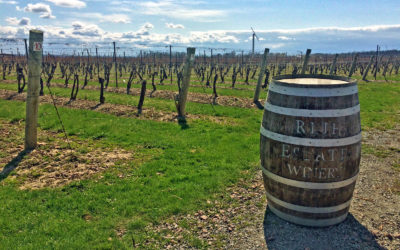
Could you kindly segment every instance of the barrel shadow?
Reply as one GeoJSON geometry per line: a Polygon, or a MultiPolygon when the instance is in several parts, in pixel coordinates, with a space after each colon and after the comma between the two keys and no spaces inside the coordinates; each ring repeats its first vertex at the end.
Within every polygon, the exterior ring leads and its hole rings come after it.
{"type": "Polygon", "coordinates": [[[334,226],[319,228],[306,227],[290,223],[278,217],[268,208],[267,208],[265,213],[263,225],[264,229],[264,235],[268,249],[302,249],[300,250],[309,249],[385,249],[379,245],[370,231],[361,224],[350,213],[344,222],[334,226]]]}

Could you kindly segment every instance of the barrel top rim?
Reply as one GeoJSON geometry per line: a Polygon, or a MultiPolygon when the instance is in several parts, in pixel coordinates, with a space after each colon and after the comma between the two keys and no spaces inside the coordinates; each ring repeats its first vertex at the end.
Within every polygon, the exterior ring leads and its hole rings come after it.
{"type": "Polygon", "coordinates": [[[327,75],[305,74],[300,74],[298,75],[282,75],[274,77],[273,77],[272,81],[277,84],[285,86],[295,87],[312,88],[332,88],[352,86],[357,84],[357,80],[348,77],[332,75],[327,75]],[[314,83],[310,84],[306,83],[297,83],[289,80],[293,80],[294,79],[318,79],[327,80],[340,81],[342,82],[330,83],[332,84],[324,83],[314,83]]]}

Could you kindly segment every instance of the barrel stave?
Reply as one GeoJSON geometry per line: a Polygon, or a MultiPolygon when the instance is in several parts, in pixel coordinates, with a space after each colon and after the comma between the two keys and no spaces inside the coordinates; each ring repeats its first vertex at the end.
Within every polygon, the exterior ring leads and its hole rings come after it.
{"type": "Polygon", "coordinates": [[[267,194],[268,203],[272,211],[280,217],[294,223],[311,226],[327,226],[339,223],[345,219],[348,213],[357,175],[361,152],[361,140],[360,109],[356,81],[342,77],[301,75],[303,76],[280,76],[273,79],[265,106],[261,130],[260,145],[261,162],[264,184],[267,194]],[[334,84],[327,84],[332,80],[334,84]]]}

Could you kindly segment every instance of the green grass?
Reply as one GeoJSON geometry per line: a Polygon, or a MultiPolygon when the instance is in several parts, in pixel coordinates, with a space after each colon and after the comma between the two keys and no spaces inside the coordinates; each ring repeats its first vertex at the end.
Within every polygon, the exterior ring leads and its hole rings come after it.
{"type": "MultiPolygon", "coordinates": [[[[258,132],[259,122],[256,116],[249,118],[247,127],[233,127],[198,121],[191,123],[189,129],[182,130],[179,125],[172,123],[164,123],[116,117],[91,111],[66,109],[60,108],[65,127],[69,134],[92,139],[101,138],[105,143],[115,144],[127,149],[135,148],[139,145],[149,149],[156,148],[162,152],[152,160],[131,170],[132,178],[122,180],[114,175],[108,174],[99,183],[89,180],[69,185],[63,188],[34,191],[18,191],[12,184],[0,188],[0,198],[3,202],[0,221],[0,241],[3,247],[62,248],[128,247],[131,241],[128,236],[121,241],[115,239],[115,229],[117,225],[124,225],[139,243],[145,236],[140,234],[144,226],[150,223],[155,223],[173,214],[183,213],[197,209],[207,199],[244,176],[241,171],[258,166],[258,132]],[[87,222],[80,217],[85,214],[90,214],[94,221],[87,222]],[[115,240],[109,241],[109,236],[115,240]]],[[[8,120],[23,119],[25,103],[0,100],[0,117],[8,120]]],[[[41,129],[60,130],[52,105],[40,105],[39,122],[41,129]]]]}
{"type": "MultiPolygon", "coordinates": [[[[211,106],[211,104],[204,104],[189,102],[188,101],[186,111],[191,114],[222,116],[236,118],[243,118],[251,116],[258,113],[257,110],[249,109],[242,109],[218,105],[211,106]]],[[[119,104],[133,106],[137,106],[140,97],[130,95],[105,92],[106,103],[119,104]]],[[[144,108],[149,107],[153,107],[159,110],[172,112],[176,112],[175,104],[173,100],[169,100],[157,98],[145,98],[144,104],[144,108]]],[[[80,89],[76,98],[94,101],[99,101],[99,91],[87,90],[82,90],[80,89]]],[[[59,88],[52,87],[51,89],[54,95],[68,98],[70,97],[71,89],[59,88]]],[[[4,89],[16,91],[16,85],[1,83],[0,81],[0,89],[4,89]]],[[[48,94],[47,88],[45,88],[43,93],[48,94]]]]}
{"type": "MultiPolygon", "coordinates": [[[[224,125],[205,120],[189,121],[189,127],[185,130],[175,123],[118,117],[93,111],[59,108],[63,122],[69,135],[107,145],[120,147],[131,151],[140,149],[145,154],[153,154],[152,159],[139,164],[133,162],[130,167],[123,170],[130,174],[121,180],[112,169],[105,173],[102,179],[92,179],[72,183],[64,187],[27,191],[18,190],[17,183],[4,181],[0,182],[0,249],[41,249],[64,248],[68,249],[119,248],[132,248],[132,236],[138,245],[147,239],[154,238],[160,241],[166,240],[158,236],[145,234],[143,229],[151,223],[156,224],[175,214],[184,214],[207,208],[207,199],[217,199],[215,194],[224,194],[227,186],[235,184],[241,178],[251,178],[249,169],[257,168],[259,160],[259,128],[262,117],[262,110],[217,106],[214,111],[211,105],[188,102],[187,113],[227,117],[239,122],[232,124],[224,125]],[[121,240],[117,237],[116,231],[119,227],[128,230],[121,240]],[[84,215],[90,215],[92,219],[84,220],[84,215]]],[[[369,83],[359,84],[359,93],[361,105],[362,129],[376,128],[381,129],[393,128],[399,123],[400,85],[391,83],[369,83]]],[[[25,117],[25,103],[21,102],[0,100],[0,118],[9,121],[19,121],[25,117]]],[[[61,132],[61,128],[52,105],[42,104],[39,111],[39,129],[61,132]]],[[[106,102],[111,103],[137,106],[138,97],[121,94],[106,93],[106,102]]],[[[154,98],[146,98],[144,107],[153,107],[159,110],[175,112],[174,101],[154,98]]],[[[79,90],[78,99],[98,100],[98,91],[79,90]]],[[[184,237],[193,245],[200,248],[208,246],[191,234],[184,237]]],[[[52,88],[56,96],[70,97],[70,89],[52,88]]],[[[0,88],[16,90],[16,85],[0,83],[0,88]]],[[[86,153],[83,147],[80,153],[86,153]]]]}
{"type": "Polygon", "coordinates": [[[400,123],[399,109],[400,105],[400,83],[359,83],[359,96],[361,108],[361,119],[362,127],[367,128],[371,128],[373,127],[381,129],[389,129],[394,127],[400,123]]]}

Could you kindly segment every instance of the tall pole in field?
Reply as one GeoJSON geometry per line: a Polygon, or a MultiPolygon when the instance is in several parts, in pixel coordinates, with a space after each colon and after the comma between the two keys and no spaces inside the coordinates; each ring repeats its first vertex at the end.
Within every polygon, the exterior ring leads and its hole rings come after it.
{"type": "Polygon", "coordinates": [[[113,42],[114,56],[113,61],[114,59],[115,74],[116,86],[118,89],[118,81],[117,66],[117,61],[116,48],[116,44],[117,43],[113,42]]]}
{"type": "Polygon", "coordinates": [[[98,53],[98,49],[96,46],[96,62],[98,76],[98,78],[100,73],[99,70],[99,60],[98,53]]]}
{"type": "Polygon", "coordinates": [[[29,37],[29,46],[28,69],[28,83],[27,88],[26,111],[25,138],[25,150],[30,150],[36,148],[37,144],[37,123],[39,100],[40,78],[42,67],[42,56],[43,32],[38,30],[30,30],[29,37]]]}
{"type": "Polygon", "coordinates": [[[211,60],[211,66],[213,66],[213,49],[211,49],[210,54],[211,59],[210,57],[211,60]]]}
{"type": "Polygon", "coordinates": [[[265,48],[261,63],[260,67],[260,71],[257,84],[255,91],[254,97],[253,100],[254,103],[258,103],[259,102],[259,98],[262,82],[262,80],[264,75],[266,64],[267,58],[268,52],[269,54],[269,49],[267,48],[265,48]]]}
{"type": "Polygon", "coordinates": [[[27,39],[24,39],[25,49],[25,53],[27,61],[28,63],[28,52],[27,39]]]}
{"type": "Polygon", "coordinates": [[[375,80],[376,80],[378,68],[378,63],[379,53],[380,47],[381,46],[377,45],[376,56],[375,68],[374,75],[375,80]]]}
{"type": "Polygon", "coordinates": [[[169,70],[170,78],[170,82],[172,85],[172,79],[173,81],[172,76],[172,47],[173,46],[169,45],[169,70]]]}

